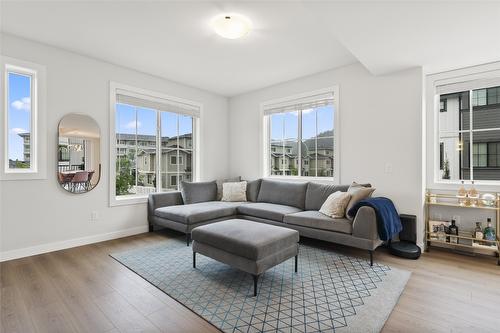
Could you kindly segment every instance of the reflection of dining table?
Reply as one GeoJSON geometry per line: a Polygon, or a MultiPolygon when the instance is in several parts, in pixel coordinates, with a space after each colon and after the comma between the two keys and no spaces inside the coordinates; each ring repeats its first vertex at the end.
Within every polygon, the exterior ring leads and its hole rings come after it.
{"type": "Polygon", "coordinates": [[[66,189],[70,191],[75,192],[84,190],[88,190],[90,186],[90,181],[95,171],[75,170],[69,170],[67,171],[59,171],[59,181],[62,186],[66,189]]]}

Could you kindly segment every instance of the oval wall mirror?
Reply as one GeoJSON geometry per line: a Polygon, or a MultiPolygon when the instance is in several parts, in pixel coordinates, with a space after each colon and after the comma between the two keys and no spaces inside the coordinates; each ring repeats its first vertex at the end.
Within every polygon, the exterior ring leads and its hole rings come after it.
{"type": "Polygon", "coordinates": [[[62,188],[67,191],[73,193],[85,193],[91,191],[98,184],[101,174],[100,143],[100,129],[96,121],[92,118],[86,115],[80,114],[68,114],[59,122],[58,133],[58,156],[57,171],[58,181],[62,188]]]}

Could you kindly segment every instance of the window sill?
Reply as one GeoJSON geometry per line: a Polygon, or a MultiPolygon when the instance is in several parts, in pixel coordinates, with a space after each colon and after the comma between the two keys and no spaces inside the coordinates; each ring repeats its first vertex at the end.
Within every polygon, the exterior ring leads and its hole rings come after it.
{"type": "MultiPolygon", "coordinates": [[[[439,180],[441,181],[435,181],[427,188],[433,190],[458,190],[462,184],[461,185],[461,181],[445,181],[439,180]]],[[[478,190],[482,192],[499,192],[500,181],[482,181],[474,180],[474,187],[478,190]]],[[[471,187],[470,181],[466,181],[464,185],[467,189],[471,187]]]]}
{"type": "Polygon", "coordinates": [[[338,184],[338,183],[334,177],[322,177],[302,176],[289,176],[269,175],[271,176],[266,176],[262,178],[269,179],[284,180],[297,181],[301,181],[305,182],[306,181],[323,182],[331,184],[338,184]]]}
{"type": "Polygon", "coordinates": [[[117,206],[134,205],[147,203],[148,197],[147,195],[131,195],[129,196],[117,197],[111,198],[109,206],[111,207],[117,206]]]}

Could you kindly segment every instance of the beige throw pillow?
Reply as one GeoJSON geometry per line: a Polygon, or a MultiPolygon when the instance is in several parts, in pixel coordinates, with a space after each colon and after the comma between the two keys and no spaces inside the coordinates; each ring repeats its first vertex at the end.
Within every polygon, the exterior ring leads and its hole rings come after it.
{"type": "Polygon", "coordinates": [[[243,202],[247,201],[246,192],[247,184],[246,180],[241,182],[230,182],[222,184],[222,197],[221,201],[232,202],[243,202]]]}
{"type": "Polygon", "coordinates": [[[357,202],[366,198],[370,197],[375,190],[375,188],[370,187],[366,187],[362,185],[355,182],[353,182],[350,186],[347,193],[351,193],[351,197],[346,209],[346,216],[349,220],[353,220],[355,216],[350,216],[348,212],[357,202]]]}
{"type": "Polygon", "coordinates": [[[337,191],[329,195],[321,207],[319,212],[330,217],[335,218],[343,218],[345,215],[345,210],[348,204],[351,197],[350,193],[337,191]]]}
{"type": "Polygon", "coordinates": [[[215,200],[220,201],[222,198],[222,194],[223,188],[222,190],[223,183],[234,182],[240,182],[241,180],[241,176],[237,176],[237,177],[222,179],[220,179],[216,180],[217,188],[217,199],[215,200]]]}

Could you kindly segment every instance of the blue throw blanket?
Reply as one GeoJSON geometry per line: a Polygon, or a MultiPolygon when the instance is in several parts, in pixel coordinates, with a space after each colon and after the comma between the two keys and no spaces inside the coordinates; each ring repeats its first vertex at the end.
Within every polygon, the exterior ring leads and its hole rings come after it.
{"type": "Polygon", "coordinates": [[[374,197],[370,198],[364,199],[354,205],[348,212],[350,216],[355,216],[360,207],[367,206],[372,207],[376,212],[378,232],[380,239],[386,241],[392,239],[393,236],[399,233],[402,229],[401,221],[398,213],[393,203],[390,199],[383,197],[374,197]]]}

